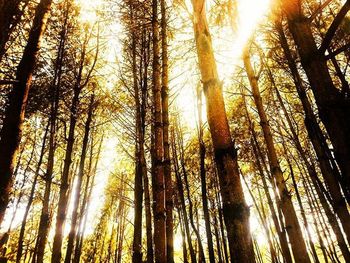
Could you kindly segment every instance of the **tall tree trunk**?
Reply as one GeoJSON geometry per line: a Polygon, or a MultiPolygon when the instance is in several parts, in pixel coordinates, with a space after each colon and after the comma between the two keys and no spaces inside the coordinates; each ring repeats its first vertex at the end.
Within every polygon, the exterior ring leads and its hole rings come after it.
{"type": "Polygon", "coordinates": [[[220,189],[223,205],[223,211],[232,262],[255,262],[253,245],[249,228],[249,209],[246,204],[241,183],[237,160],[237,153],[233,142],[231,136],[225,109],[224,99],[222,92],[222,86],[219,80],[213,51],[211,38],[206,17],[205,6],[205,0],[192,0],[194,15],[193,19],[194,33],[201,76],[204,92],[206,97],[207,113],[208,122],[212,138],[215,155],[215,160],[218,172],[220,185],[220,189]]]}
{"type": "Polygon", "coordinates": [[[152,160],[152,179],[153,201],[154,232],[155,263],[165,263],[167,259],[166,246],[166,230],[165,197],[164,166],[163,161],[164,156],[163,139],[162,105],[161,90],[161,70],[160,63],[159,40],[158,2],[158,0],[152,0],[152,28],[153,58],[153,64],[152,68],[153,72],[152,81],[153,103],[153,119],[152,154],[151,153],[152,160]]]}
{"type": "MultiPolygon", "coordinates": [[[[140,99],[140,90],[138,78],[137,73],[137,61],[136,38],[135,29],[132,29],[131,37],[132,59],[133,90],[134,94],[136,111],[135,122],[135,167],[134,190],[134,223],[133,244],[132,263],[142,263],[142,212],[143,190],[143,167],[142,162],[141,149],[143,141],[142,128],[141,106],[140,99]]],[[[130,7],[131,19],[135,19],[134,16],[133,6],[131,3],[130,7]]]]}
{"type": "MultiPolygon", "coordinates": [[[[317,105],[320,118],[325,126],[333,146],[336,159],[342,172],[343,181],[348,191],[350,188],[350,141],[348,137],[350,130],[350,105],[347,97],[342,95],[340,91],[335,87],[327,65],[327,60],[324,54],[330,44],[333,35],[328,33],[334,31],[333,23],[325,36],[320,48],[318,48],[312,33],[311,23],[306,19],[302,11],[301,2],[298,0],[281,0],[282,8],[287,18],[289,29],[297,46],[301,61],[303,67],[310,83],[317,105]]],[[[344,17],[350,7],[350,1],[347,0],[340,11],[344,17]]]]}
{"type": "Polygon", "coordinates": [[[70,168],[72,161],[75,128],[77,120],[77,109],[79,98],[79,92],[75,91],[72,103],[71,112],[69,133],[67,143],[66,154],[63,171],[61,178],[60,192],[59,197],[57,214],[56,219],[56,228],[53,246],[51,263],[57,263],[61,262],[61,251],[63,235],[63,229],[67,211],[68,201],[69,180],[70,168]]]}
{"type": "Polygon", "coordinates": [[[188,263],[187,251],[186,240],[186,235],[184,229],[184,225],[182,212],[181,211],[179,205],[174,205],[176,206],[178,211],[179,225],[181,233],[182,239],[182,247],[183,261],[184,263],[188,263]]]}
{"type": "MultiPolygon", "coordinates": [[[[320,263],[312,237],[310,232],[309,225],[307,220],[305,211],[304,207],[302,203],[301,196],[299,192],[298,186],[296,181],[293,168],[291,164],[292,163],[289,163],[290,174],[292,179],[293,185],[297,199],[301,212],[302,217],[305,228],[305,230],[308,236],[309,245],[313,256],[314,260],[315,263],[320,263]]],[[[287,161],[290,162],[289,160],[287,161]]]]}
{"type": "Polygon", "coordinates": [[[47,170],[44,178],[45,182],[45,187],[43,200],[43,204],[40,217],[39,225],[38,234],[33,256],[33,263],[42,263],[44,259],[44,255],[47,238],[49,230],[51,223],[51,218],[49,205],[50,201],[51,189],[53,170],[54,159],[55,147],[55,124],[51,123],[53,122],[51,119],[50,129],[49,148],[47,170]]]}
{"type": "MultiPolygon", "coordinates": [[[[273,245],[270,233],[264,212],[262,211],[261,210],[263,210],[263,206],[262,209],[260,209],[258,203],[251,190],[248,188],[250,195],[253,201],[253,203],[258,213],[259,218],[263,226],[267,239],[271,256],[271,261],[274,263],[278,262],[277,261],[277,258],[275,250],[273,246],[273,245]]],[[[248,187],[248,184],[244,176],[242,176],[246,186],[248,187]]],[[[259,193],[260,195],[260,190],[259,193]]]]}
{"type": "MultiPolygon", "coordinates": [[[[270,193],[265,176],[264,171],[268,174],[268,169],[261,149],[258,141],[254,126],[250,118],[245,97],[241,89],[244,105],[245,111],[252,138],[251,139],[251,143],[253,151],[255,158],[255,164],[258,170],[263,184],[263,188],[266,196],[271,213],[272,217],[279,240],[281,247],[284,260],[288,263],[292,263],[292,257],[290,252],[286,233],[283,220],[279,221],[270,193]]],[[[277,201],[278,212],[280,209],[281,203],[277,194],[275,194],[275,197],[277,201]]],[[[271,182],[272,178],[269,178],[271,182]]]]}
{"type": "Polygon", "coordinates": [[[150,50],[150,38],[145,28],[142,32],[142,45],[143,51],[141,60],[143,63],[143,72],[140,73],[140,77],[142,74],[141,97],[141,123],[142,121],[141,132],[140,150],[142,165],[143,172],[142,176],[144,188],[144,196],[146,224],[147,254],[147,263],[153,263],[154,261],[153,238],[152,225],[151,202],[149,180],[147,169],[147,165],[145,155],[145,145],[146,119],[146,115],[148,110],[147,105],[149,88],[148,85],[149,78],[148,75],[149,68],[150,50]]]}
{"type": "Polygon", "coordinates": [[[186,207],[184,195],[184,192],[183,185],[179,169],[177,150],[177,146],[175,140],[175,134],[173,128],[172,130],[171,138],[172,140],[172,154],[174,162],[174,166],[175,174],[177,189],[180,201],[181,208],[182,210],[184,227],[186,235],[190,253],[191,261],[193,263],[197,262],[196,255],[193,247],[189,225],[186,207]]]}
{"type": "Polygon", "coordinates": [[[153,250],[153,243],[152,224],[150,198],[149,185],[149,181],[148,177],[147,172],[143,174],[143,179],[145,196],[144,199],[145,206],[146,226],[146,236],[147,242],[146,240],[147,246],[147,263],[152,263],[154,262],[153,257],[154,259],[153,250]]]}
{"type": "MultiPolygon", "coordinates": [[[[214,217],[214,222],[213,226],[214,228],[214,232],[216,244],[216,250],[218,261],[218,263],[222,263],[224,262],[223,257],[221,244],[221,240],[219,232],[219,229],[218,220],[215,214],[214,213],[213,219],[214,217]]],[[[215,198],[212,202],[212,203],[214,207],[215,198]]]]}
{"type": "Polygon", "coordinates": [[[166,235],[167,249],[166,247],[167,255],[167,263],[174,263],[174,244],[173,237],[174,239],[173,226],[173,191],[171,171],[169,139],[169,115],[168,110],[169,106],[169,102],[168,71],[168,53],[167,30],[167,19],[166,0],[160,0],[161,14],[161,35],[162,57],[162,110],[163,132],[164,161],[164,172],[165,188],[166,210],[166,235]]]}
{"type": "Polygon", "coordinates": [[[0,157],[0,197],[0,224],[2,223],[7,206],[12,185],[13,175],[13,168],[21,137],[22,125],[24,120],[24,116],[27,103],[28,95],[31,85],[32,75],[36,64],[40,46],[41,39],[45,29],[48,14],[51,6],[52,0],[41,0],[36,9],[33,24],[29,34],[29,37],[20,62],[17,68],[16,75],[16,81],[11,92],[10,92],[8,105],[5,112],[5,116],[3,122],[3,126],[0,133],[0,148],[2,153],[0,157]]]}
{"type": "Polygon", "coordinates": [[[24,238],[26,224],[30,209],[34,199],[35,190],[37,185],[38,178],[40,173],[41,166],[45,152],[45,150],[47,135],[50,125],[50,119],[49,119],[47,127],[45,131],[42,145],[40,153],[40,155],[35,173],[34,178],[28,200],[22,220],[19,237],[18,238],[17,253],[16,258],[16,262],[19,263],[22,255],[24,238]]]}
{"type": "Polygon", "coordinates": [[[206,180],[206,171],[205,164],[206,148],[203,136],[202,110],[202,93],[198,87],[197,92],[197,100],[198,122],[199,151],[200,163],[200,167],[201,189],[201,193],[202,199],[203,209],[205,224],[207,240],[209,255],[209,259],[211,263],[215,262],[214,248],[212,234],[210,224],[210,217],[209,213],[207,193],[206,180]]]}
{"type": "Polygon", "coordinates": [[[84,173],[86,154],[87,156],[87,149],[89,140],[90,132],[90,128],[93,116],[94,107],[95,107],[94,95],[92,94],[89,107],[87,119],[85,125],[84,136],[82,144],[82,150],[79,167],[78,174],[76,180],[77,180],[76,185],[75,194],[73,198],[74,202],[73,204],[72,217],[69,236],[68,239],[67,249],[66,252],[65,263],[70,263],[72,257],[77,228],[78,218],[78,212],[82,185],[84,173]]]}
{"type": "MultiPolygon", "coordinates": [[[[102,135],[99,144],[96,157],[95,156],[95,161],[94,166],[90,174],[86,183],[84,197],[81,207],[81,212],[80,213],[81,217],[80,222],[80,226],[77,237],[74,255],[74,259],[73,262],[75,263],[79,263],[80,261],[82,250],[87,221],[88,214],[90,205],[91,197],[95,180],[97,168],[101,153],[104,137],[103,133],[102,135]],[[89,181],[91,181],[90,185],[89,181]],[[91,179],[89,178],[92,177],[91,179]]],[[[91,148],[90,158],[90,162],[92,162],[92,150],[91,148]]],[[[91,142],[91,147],[93,147],[93,145],[91,142]]],[[[93,135],[92,138],[93,140],[93,135]]]]}
{"type": "Polygon", "coordinates": [[[189,183],[188,177],[188,173],[187,168],[185,162],[185,155],[184,144],[180,124],[177,123],[176,126],[177,133],[177,137],[179,142],[179,152],[180,162],[182,170],[186,192],[188,202],[189,220],[193,230],[197,238],[199,259],[198,261],[201,262],[205,262],[205,256],[200,234],[199,233],[199,228],[195,225],[194,214],[194,210],[189,183]]]}
{"type": "Polygon", "coordinates": [[[243,56],[244,63],[251,87],[256,107],[258,111],[260,122],[263,132],[267,148],[267,153],[270,164],[272,175],[280,197],[281,208],[283,213],[289,238],[291,245],[294,258],[297,262],[302,262],[309,263],[310,261],[306,246],[298,220],[296,212],[293,205],[291,197],[286,185],[278,160],[272,135],[266,114],[264,110],[256,76],[250,61],[249,50],[246,49],[243,56]]]}
{"type": "MultiPolygon", "coordinates": [[[[307,220],[306,215],[299,191],[297,183],[295,177],[293,168],[290,160],[288,154],[288,150],[286,142],[284,137],[282,135],[282,143],[285,155],[286,155],[286,160],[288,164],[293,185],[299,206],[304,224],[305,230],[308,236],[308,241],[315,263],[319,263],[318,257],[312,237],[309,229],[309,225],[307,220]]],[[[303,153],[303,151],[299,139],[290,118],[281,96],[275,84],[272,73],[269,67],[266,62],[266,65],[270,79],[270,80],[275,91],[283,112],[288,124],[288,128],[291,130],[294,141],[299,142],[297,146],[299,152],[303,153]]],[[[303,159],[303,160],[310,170],[312,169],[312,165],[308,161],[307,159],[303,159]]],[[[282,134],[282,130],[277,120],[277,128],[280,134],[282,134]]],[[[285,129],[287,128],[282,118],[281,122],[285,129]]],[[[317,176],[316,170],[311,171],[317,176]]],[[[274,103],[277,109],[278,109],[275,101],[274,103]]],[[[298,160],[294,159],[297,164],[298,160]]]]}
{"type": "MultiPolygon", "coordinates": [[[[215,197],[217,205],[218,216],[219,220],[221,237],[225,261],[227,263],[229,262],[229,253],[227,247],[226,236],[224,226],[224,218],[222,210],[222,203],[220,197],[219,183],[218,182],[217,175],[214,170],[215,175],[214,178],[215,197]]],[[[213,162],[214,164],[214,159],[213,162]]]]}

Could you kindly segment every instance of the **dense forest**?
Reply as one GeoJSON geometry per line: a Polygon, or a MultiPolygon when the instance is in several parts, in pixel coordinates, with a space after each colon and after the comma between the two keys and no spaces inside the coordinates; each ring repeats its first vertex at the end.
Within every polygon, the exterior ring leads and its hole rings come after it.
{"type": "Polygon", "coordinates": [[[71,0],[0,0],[0,262],[56,263],[85,262],[118,263],[124,262],[143,263],[207,262],[230,263],[311,263],[350,262],[350,11],[350,0],[71,0]]]}

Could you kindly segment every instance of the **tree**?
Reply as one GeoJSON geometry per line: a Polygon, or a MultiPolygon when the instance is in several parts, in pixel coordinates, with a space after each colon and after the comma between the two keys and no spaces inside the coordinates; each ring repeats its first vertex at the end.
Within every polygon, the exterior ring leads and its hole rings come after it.
{"type": "Polygon", "coordinates": [[[162,105],[161,86],[161,75],[159,39],[158,3],[158,0],[152,0],[152,43],[153,47],[152,82],[153,110],[153,121],[152,152],[152,180],[153,202],[154,232],[155,262],[159,263],[166,262],[167,257],[166,248],[166,231],[165,198],[164,164],[163,163],[164,158],[163,135],[162,105]]]}
{"type": "Polygon", "coordinates": [[[232,140],[226,115],[224,101],[221,88],[221,84],[219,80],[209,31],[205,11],[205,1],[200,0],[192,1],[194,16],[194,32],[196,43],[198,60],[203,86],[204,93],[206,97],[207,107],[207,116],[214,148],[216,165],[217,166],[223,204],[223,212],[228,236],[231,258],[231,262],[239,261],[250,262],[254,262],[254,256],[252,240],[249,231],[249,211],[245,202],[239,174],[237,159],[237,153],[232,140]]]}

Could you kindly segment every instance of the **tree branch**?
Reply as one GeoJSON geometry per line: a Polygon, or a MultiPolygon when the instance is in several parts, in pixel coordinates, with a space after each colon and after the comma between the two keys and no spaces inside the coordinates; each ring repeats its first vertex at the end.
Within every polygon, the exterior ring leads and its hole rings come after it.
{"type": "Polygon", "coordinates": [[[327,50],[337,30],[343,19],[346,15],[350,8],[350,0],[347,0],[334,19],[327,32],[326,33],[322,43],[319,49],[319,51],[322,55],[327,50]]]}
{"type": "Polygon", "coordinates": [[[0,80],[0,85],[9,85],[14,84],[18,82],[17,80],[0,80]]]}
{"type": "Polygon", "coordinates": [[[330,4],[333,0],[328,0],[323,3],[319,5],[319,6],[308,19],[310,22],[314,20],[317,15],[322,12],[322,10],[330,4]]]}
{"type": "Polygon", "coordinates": [[[348,50],[349,48],[350,50],[350,43],[347,43],[347,44],[331,52],[327,55],[326,54],[326,58],[327,60],[332,58],[341,53],[348,50]]]}

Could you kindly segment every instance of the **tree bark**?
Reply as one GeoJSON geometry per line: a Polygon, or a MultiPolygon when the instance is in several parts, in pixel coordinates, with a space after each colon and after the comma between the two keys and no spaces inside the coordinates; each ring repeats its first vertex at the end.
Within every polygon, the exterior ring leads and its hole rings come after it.
{"type": "Polygon", "coordinates": [[[171,169],[169,139],[169,115],[168,111],[169,105],[169,94],[168,79],[168,52],[167,29],[167,19],[166,0],[160,0],[161,14],[161,35],[162,57],[162,88],[161,92],[162,96],[162,110],[163,132],[164,161],[164,170],[165,190],[166,212],[166,223],[167,261],[169,263],[173,263],[174,261],[173,221],[173,191],[171,169]]]}
{"type": "Polygon", "coordinates": [[[152,179],[153,201],[154,232],[155,263],[165,263],[167,259],[166,246],[166,234],[165,193],[164,170],[164,163],[163,133],[162,110],[161,85],[161,69],[160,65],[159,36],[158,5],[158,0],[152,0],[152,25],[153,61],[152,69],[153,71],[152,82],[153,104],[153,121],[152,152],[151,156],[152,158],[152,179]]]}
{"type": "MultiPolygon", "coordinates": [[[[133,90],[134,94],[136,111],[135,122],[135,167],[134,190],[134,225],[133,242],[132,263],[142,263],[142,212],[143,190],[143,169],[141,151],[141,147],[143,147],[142,120],[141,113],[140,90],[137,72],[137,62],[136,37],[135,30],[133,27],[131,30],[131,44],[132,66],[133,86],[133,90]]],[[[134,20],[134,13],[133,6],[134,5],[130,4],[131,19],[134,20]]]]}
{"type": "Polygon", "coordinates": [[[219,177],[220,189],[223,205],[223,211],[232,262],[255,262],[253,245],[249,228],[249,210],[245,202],[240,177],[237,160],[237,153],[233,142],[231,136],[227,118],[221,84],[218,76],[211,38],[206,17],[204,0],[192,0],[194,14],[193,21],[194,33],[200,72],[207,104],[207,117],[212,138],[215,155],[215,160],[219,177]]]}

